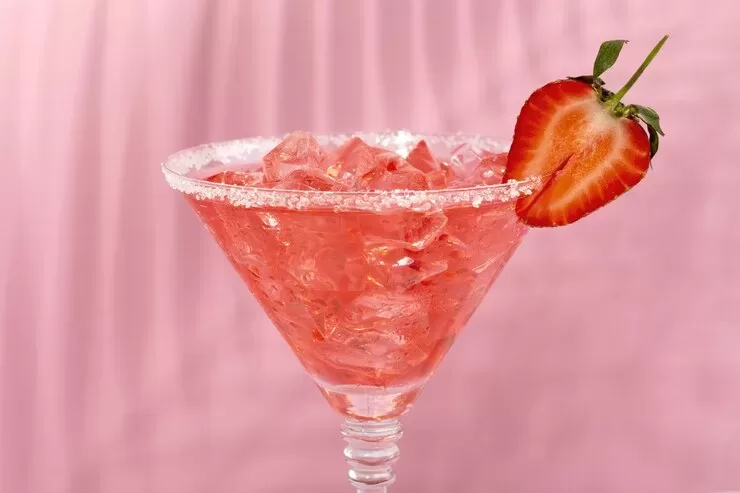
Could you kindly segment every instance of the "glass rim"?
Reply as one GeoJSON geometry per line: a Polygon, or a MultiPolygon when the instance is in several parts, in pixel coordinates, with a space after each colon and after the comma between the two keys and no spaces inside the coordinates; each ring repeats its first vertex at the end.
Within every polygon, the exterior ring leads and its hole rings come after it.
{"type": "MultiPolygon", "coordinates": [[[[246,154],[256,153],[252,159],[256,161],[273,149],[285,136],[253,137],[209,143],[186,148],[171,154],[161,164],[161,170],[171,188],[197,199],[226,200],[237,206],[252,208],[262,208],[367,210],[374,211],[400,208],[424,211],[459,206],[479,206],[486,203],[509,202],[531,194],[541,182],[536,176],[521,181],[511,180],[505,183],[467,187],[426,190],[369,190],[331,191],[276,189],[217,183],[189,175],[214,162],[227,164],[235,162],[244,163],[246,154]]],[[[408,150],[420,140],[424,140],[431,146],[446,146],[451,150],[460,145],[471,144],[483,150],[507,152],[511,141],[473,133],[414,133],[404,130],[388,130],[380,132],[331,133],[313,134],[321,145],[340,145],[353,137],[359,137],[369,144],[387,148],[403,155],[403,149],[408,150]]]]}

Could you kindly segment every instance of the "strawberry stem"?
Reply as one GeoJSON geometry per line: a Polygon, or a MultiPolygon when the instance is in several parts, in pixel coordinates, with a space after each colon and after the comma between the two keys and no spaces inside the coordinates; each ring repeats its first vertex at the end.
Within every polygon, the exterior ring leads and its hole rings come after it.
{"type": "Polygon", "coordinates": [[[665,35],[656,45],[630,79],[625,84],[621,89],[607,100],[607,103],[612,109],[617,107],[621,100],[637,81],[659,52],[670,36],[665,35]]]}

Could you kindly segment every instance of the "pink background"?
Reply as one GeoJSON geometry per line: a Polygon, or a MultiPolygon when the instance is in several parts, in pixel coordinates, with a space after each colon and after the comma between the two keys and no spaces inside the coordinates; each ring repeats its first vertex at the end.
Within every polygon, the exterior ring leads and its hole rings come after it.
{"type": "Polygon", "coordinates": [[[0,493],[236,492],[347,491],[337,420],[183,201],[166,187],[157,165],[170,151],[207,141],[298,129],[345,130],[402,126],[420,130],[467,130],[509,136],[520,104],[533,88],[553,78],[589,72],[599,41],[620,36],[632,40],[607,81],[618,87],[665,31],[674,37],[628,99],[660,109],[668,136],[647,180],[614,205],[569,228],[532,232],[409,416],[396,492],[705,493],[740,488],[740,181],[739,4],[732,0],[557,0],[353,1],[137,0],[0,0],[0,147],[3,159],[0,217],[0,493]]]}

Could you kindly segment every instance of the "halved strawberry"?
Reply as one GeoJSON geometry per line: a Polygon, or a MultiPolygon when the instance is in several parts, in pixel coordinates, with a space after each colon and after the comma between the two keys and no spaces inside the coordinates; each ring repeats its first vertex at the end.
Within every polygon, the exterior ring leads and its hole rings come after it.
{"type": "Polygon", "coordinates": [[[524,104],[516,123],[513,141],[509,154],[504,180],[522,180],[538,176],[542,181],[542,187],[529,196],[520,199],[516,205],[517,213],[526,224],[538,227],[562,226],[576,221],[615,199],[638,183],[645,175],[658,148],[658,135],[663,135],[657,113],[649,107],[621,104],[621,99],[636,81],[667,40],[666,35],[656,46],[630,80],[616,94],[606,90],[600,76],[615,63],[625,40],[608,41],[602,44],[591,75],[552,82],[535,91],[524,104]]]}

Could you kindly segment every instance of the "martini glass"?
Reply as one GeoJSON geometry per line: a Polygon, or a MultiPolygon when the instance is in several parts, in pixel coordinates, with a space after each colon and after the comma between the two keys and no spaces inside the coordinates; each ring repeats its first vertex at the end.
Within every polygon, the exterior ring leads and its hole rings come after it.
{"type": "MultiPolygon", "coordinates": [[[[396,479],[392,467],[399,456],[398,440],[403,436],[399,418],[412,407],[423,388],[525,235],[527,228],[518,219],[513,209],[517,197],[532,193],[535,182],[512,182],[478,187],[419,191],[405,190],[332,192],[259,188],[210,182],[206,178],[247,163],[256,163],[282,140],[278,138],[256,138],[197,146],[172,155],[161,167],[170,186],[183,194],[314,381],[332,408],[345,419],[340,430],[347,444],[344,453],[349,465],[349,481],[359,492],[382,493],[396,479]]],[[[404,156],[423,138],[435,154],[456,166],[473,168],[480,163],[479,151],[503,153],[507,145],[486,137],[459,135],[417,135],[401,131],[354,134],[370,145],[385,148],[404,156]]],[[[346,143],[350,135],[318,135],[317,140],[327,149],[346,143]]]]}

